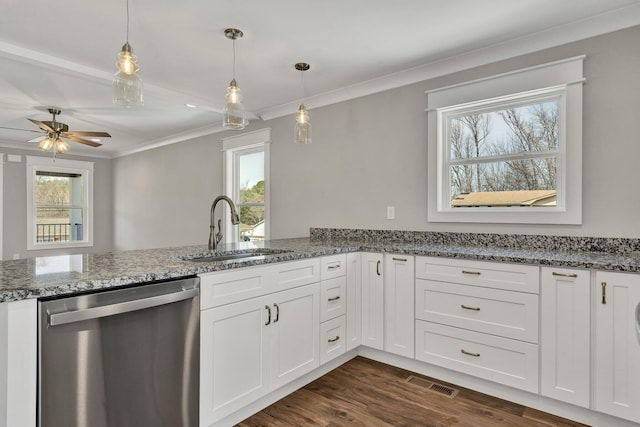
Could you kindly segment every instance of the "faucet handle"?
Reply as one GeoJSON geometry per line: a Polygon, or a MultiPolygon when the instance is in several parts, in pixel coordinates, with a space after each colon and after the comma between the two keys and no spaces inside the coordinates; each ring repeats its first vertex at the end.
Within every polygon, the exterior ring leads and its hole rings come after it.
{"type": "Polygon", "coordinates": [[[220,242],[223,236],[221,230],[221,221],[219,218],[218,223],[218,231],[215,236],[216,240],[216,245],[220,242]]]}

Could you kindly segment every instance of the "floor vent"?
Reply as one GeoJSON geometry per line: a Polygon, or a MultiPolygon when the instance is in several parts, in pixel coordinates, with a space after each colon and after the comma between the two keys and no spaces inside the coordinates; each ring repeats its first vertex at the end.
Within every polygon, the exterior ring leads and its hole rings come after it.
{"type": "Polygon", "coordinates": [[[458,394],[459,390],[444,385],[432,382],[423,378],[418,377],[411,375],[406,379],[407,383],[415,385],[424,388],[428,390],[445,396],[450,398],[454,398],[458,394]]]}

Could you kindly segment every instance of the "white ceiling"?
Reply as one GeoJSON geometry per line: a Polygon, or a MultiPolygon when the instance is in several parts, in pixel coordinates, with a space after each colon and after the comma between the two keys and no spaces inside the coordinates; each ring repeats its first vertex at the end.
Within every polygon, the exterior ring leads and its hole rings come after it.
{"type": "MultiPolygon", "coordinates": [[[[28,129],[37,129],[26,119],[51,120],[46,108],[54,106],[63,110],[59,120],[68,124],[71,130],[106,131],[111,134],[99,149],[72,144],[73,153],[106,157],[118,156],[223,130],[220,124],[225,91],[232,76],[232,42],[223,35],[224,28],[236,27],[245,33],[236,43],[237,61],[236,78],[244,96],[244,106],[254,121],[293,114],[300,100],[300,73],[292,67],[299,61],[311,63],[311,70],[304,75],[305,104],[311,108],[418,81],[449,72],[640,24],[640,1],[622,0],[279,0],[190,0],[179,2],[164,0],[130,0],[130,42],[138,58],[145,86],[143,107],[125,108],[111,104],[111,84],[116,56],[126,39],[126,1],[48,0],[2,0],[0,19],[0,126],[28,129]],[[195,104],[198,108],[186,108],[185,103],[195,104]]],[[[0,146],[37,149],[37,143],[24,142],[38,135],[26,132],[0,129],[0,146]]]]}

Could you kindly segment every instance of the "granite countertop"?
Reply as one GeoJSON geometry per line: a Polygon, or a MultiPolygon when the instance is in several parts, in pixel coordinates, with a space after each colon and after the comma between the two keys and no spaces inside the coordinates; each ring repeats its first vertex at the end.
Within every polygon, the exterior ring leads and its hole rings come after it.
{"type": "Polygon", "coordinates": [[[326,239],[298,238],[224,246],[222,250],[248,250],[252,248],[270,248],[290,251],[264,257],[214,262],[194,262],[177,258],[185,255],[206,253],[206,246],[191,246],[95,254],[57,256],[7,261],[0,261],[0,302],[61,295],[194,275],[203,273],[334,254],[359,251],[387,252],[478,260],[482,260],[630,272],[640,272],[640,252],[615,253],[568,250],[551,250],[504,248],[481,245],[441,244],[385,240],[326,239]]]}

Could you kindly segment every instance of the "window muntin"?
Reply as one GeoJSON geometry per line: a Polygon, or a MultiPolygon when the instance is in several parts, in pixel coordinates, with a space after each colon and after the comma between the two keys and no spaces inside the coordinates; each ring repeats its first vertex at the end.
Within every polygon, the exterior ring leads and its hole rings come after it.
{"type": "Polygon", "coordinates": [[[538,206],[549,208],[557,206],[555,199],[549,203],[546,191],[544,204],[530,204],[533,193],[547,190],[557,191],[557,176],[562,150],[561,107],[565,89],[556,89],[543,95],[529,93],[512,95],[507,98],[449,107],[441,110],[444,136],[440,142],[443,146],[440,151],[447,153],[444,163],[444,171],[448,170],[449,208],[470,207],[512,208],[538,206]],[[464,203],[464,199],[472,199],[468,205],[464,203]],[[501,192],[510,192],[509,198],[501,192]]]}
{"type": "Polygon", "coordinates": [[[61,159],[52,160],[47,158],[27,156],[27,212],[29,220],[27,232],[27,249],[51,249],[65,247],[84,247],[93,245],[92,227],[93,212],[93,163],[61,159]]]}

